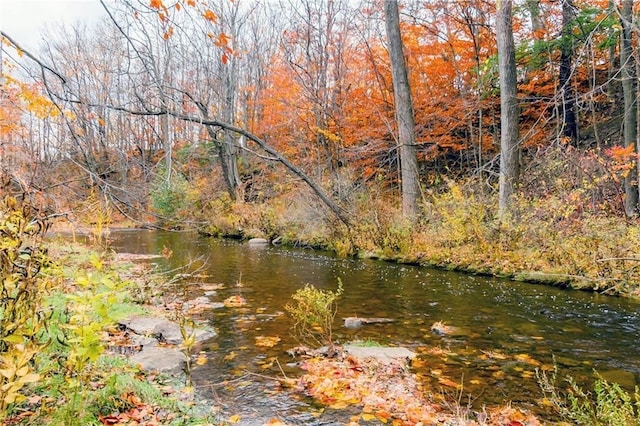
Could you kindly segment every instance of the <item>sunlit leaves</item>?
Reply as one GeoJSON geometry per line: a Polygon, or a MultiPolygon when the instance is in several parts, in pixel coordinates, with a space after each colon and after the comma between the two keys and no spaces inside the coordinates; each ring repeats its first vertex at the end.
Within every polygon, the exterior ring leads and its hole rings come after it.
{"type": "Polygon", "coordinates": [[[275,336],[256,336],[255,339],[255,345],[259,347],[264,347],[269,348],[275,346],[281,340],[279,337],[275,336]]]}

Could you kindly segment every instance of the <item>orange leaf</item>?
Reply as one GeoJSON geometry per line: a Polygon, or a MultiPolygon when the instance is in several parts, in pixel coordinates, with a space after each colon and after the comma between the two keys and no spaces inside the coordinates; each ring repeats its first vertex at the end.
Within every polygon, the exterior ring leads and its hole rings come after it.
{"type": "Polygon", "coordinates": [[[217,21],[217,15],[212,11],[208,9],[204,12],[204,18],[210,21],[211,22],[216,23],[217,21]]]}
{"type": "Polygon", "coordinates": [[[164,4],[163,4],[162,0],[151,0],[150,3],[150,7],[156,9],[160,10],[158,9],[164,8],[164,4]]]}
{"type": "Polygon", "coordinates": [[[227,46],[229,41],[229,36],[223,32],[221,32],[217,37],[215,42],[216,46],[223,47],[223,46],[227,46]]]}
{"type": "Polygon", "coordinates": [[[195,0],[187,0],[187,5],[193,7],[195,7],[195,0]]]}

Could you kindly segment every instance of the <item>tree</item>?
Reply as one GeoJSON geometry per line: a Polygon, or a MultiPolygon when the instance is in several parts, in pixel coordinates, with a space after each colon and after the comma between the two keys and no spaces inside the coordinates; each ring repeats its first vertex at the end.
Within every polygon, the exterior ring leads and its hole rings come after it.
{"type": "MultiPolygon", "coordinates": [[[[638,152],[637,141],[637,97],[636,66],[633,53],[633,30],[632,26],[633,18],[633,6],[634,0],[624,0],[622,5],[621,16],[622,32],[621,39],[620,56],[622,80],[622,85],[624,100],[623,135],[625,147],[632,153],[638,152]]],[[[635,216],[638,212],[638,205],[639,201],[637,159],[633,154],[630,158],[632,165],[625,176],[624,182],[625,196],[625,212],[627,216],[635,216]]]]}
{"type": "Polygon", "coordinates": [[[499,215],[503,216],[509,209],[512,196],[515,190],[519,175],[519,111],[517,94],[516,64],[512,20],[512,0],[502,0],[498,2],[496,29],[499,63],[500,96],[501,112],[501,141],[499,191],[499,215]]]}
{"type": "Polygon", "coordinates": [[[562,135],[568,139],[570,143],[577,144],[578,130],[575,108],[576,99],[572,85],[574,43],[573,42],[573,22],[575,14],[575,8],[572,0],[562,0],[562,24],[561,53],[559,71],[559,90],[561,106],[560,113],[562,120],[562,135]]]}
{"type": "Polygon", "coordinates": [[[389,53],[391,65],[398,132],[398,138],[397,145],[399,150],[401,169],[402,200],[403,214],[409,218],[414,218],[418,211],[418,198],[420,193],[418,164],[416,153],[414,116],[413,105],[409,83],[408,74],[401,36],[399,18],[399,9],[397,0],[385,0],[384,11],[389,53]]]}

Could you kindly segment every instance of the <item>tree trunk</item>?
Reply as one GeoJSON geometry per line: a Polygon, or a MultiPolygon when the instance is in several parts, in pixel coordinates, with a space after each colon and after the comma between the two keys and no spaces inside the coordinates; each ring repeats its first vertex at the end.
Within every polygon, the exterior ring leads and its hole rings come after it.
{"type": "Polygon", "coordinates": [[[503,216],[509,209],[512,196],[515,191],[519,173],[519,112],[517,96],[517,88],[515,50],[512,23],[512,0],[502,0],[498,5],[497,24],[496,28],[499,62],[500,97],[501,105],[501,146],[499,192],[499,215],[503,216]]]}
{"type": "Polygon", "coordinates": [[[577,122],[575,111],[575,97],[571,81],[573,61],[573,37],[572,33],[574,14],[574,8],[572,0],[562,0],[562,25],[561,52],[559,72],[559,91],[561,98],[562,131],[562,135],[572,144],[577,144],[578,131],[577,122]]]}
{"type": "Polygon", "coordinates": [[[404,217],[414,218],[418,211],[418,199],[420,192],[418,166],[416,153],[414,115],[411,93],[399,24],[399,14],[397,0],[385,0],[385,20],[392,74],[396,115],[398,126],[398,142],[401,167],[402,203],[404,217]]]}
{"type": "MultiPolygon", "coordinates": [[[[633,54],[633,30],[632,26],[633,12],[633,0],[623,0],[621,22],[623,30],[622,33],[620,54],[621,64],[622,84],[624,100],[624,112],[623,131],[625,147],[633,147],[633,153],[638,152],[637,141],[637,89],[635,64],[633,54]]],[[[634,164],[625,177],[624,183],[625,195],[625,212],[627,216],[635,216],[638,211],[638,204],[639,198],[638,187],[637,158],[634,154],[629,160],[634,164]]]]}

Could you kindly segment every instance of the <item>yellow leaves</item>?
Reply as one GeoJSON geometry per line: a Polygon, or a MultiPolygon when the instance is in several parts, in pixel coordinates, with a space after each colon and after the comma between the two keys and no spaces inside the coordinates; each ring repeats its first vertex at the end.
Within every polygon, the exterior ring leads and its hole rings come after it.
{"type": "Polygon", "coordinates": [[[236,414],[237,415],[233,415],[228,418],[228,422],[232,424],[238,423],[241,419],[241,416],[236,414]]]}
{"type": "Polygon", "coordinates": [[[362,420],[371,422],[376,420],[376,416],[374,414],[368,413],[364,413],[360,416],[362,420]]]}
{"type": "Polygon", "coordinates": [[[195,364],[201,366],[206,364],[208,360],[207,356],[205,352],[200,352],[197,357],[195,361],[195,364]]]}
{"type": "Polygon", "coordinates": [[[532,359],[530,355],[526,354],[518,354],[514,356],[515,360],[537,367],[541,365],[541,363],[533,358],[532,359]]]}
{"type": "Polygon", "coordinates": [[[0,364],[3,368],[0,371],[0,401],[4,404],[12,404],[24,400],[25,396],[21,392],[22,388],[27,384],[36,382],[41,379],[39,374],[32,372],[32,368],[30,362],[37,352],[37,348],[31,348],[21,344],[11,345],[0,357],[0,364]]]}
{"type": "Polygon", "coordinates": [[[275,336],[256,336],[255,339],[255,345],[259,347],[265,347],[269,348],[275,346],[281,340],[279,337],[275,336]]]}
{"type": "Polygon", "coordinates": [[[231,362],[232,361],[237,357],[237,353],[234,351],[233,351],[227,355],[223,358],[223,361],[227,362],[231,362]]]}

